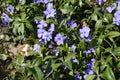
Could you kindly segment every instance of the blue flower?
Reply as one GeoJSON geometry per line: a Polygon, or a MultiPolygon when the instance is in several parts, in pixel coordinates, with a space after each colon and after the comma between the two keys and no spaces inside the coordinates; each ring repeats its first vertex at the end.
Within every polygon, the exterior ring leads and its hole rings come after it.
{"type": "Polygon", "coordinates": [[[72,49],[71,52],[75,52],[76,50],[76,46],[75,45],[71,45],[73,46],[68,47],[72,49]]]}
{"type": "Polygon", "coordinates": [[[50,25],[50,26],[48,31],[52,33],[55,29],[54,27],[55,27],[53,23],[50,25]]]}
{"type": "Polygon", "coordinates": [[[48,0],[33,0],[33,2],[39,2],[45,4],[43,3],[47,4],[48,2],[48,0]]]}
{"type": "Polygon", "coordinates": [[[11,20],[11,19],[6,13],[2,13],[1,19],[2,23],[4,26],[8,26],[11,20]]]}
{"type": "Polygon", "coordinates": [[[58,44],[56,45],[60,45],[64,43],[64,39],[67,37],[65,37],[59,33],[55,36],[54,41],[58,44]]]}
{"type": "Polygon", "coordinates": [[[39,44],[35,44],[33,50],[37,52],[39,52],[40,46],[39,44]]]}
{"type": "Polygon", "coordinates": [[[9,12],[11,14],[15,13],[14,12],[14,6],[10,5],[7,7],[7,12],[9,12]]]}
{"type": "Polygon", "coordinates": [[[45,31],[44,29],[39,29],[38,28],[37,33],[38,38],[41,38],[45,31]]]}
{"type": "Polygon", "coordinates": [[[113,3],[112,6],[109,6],[105,9],[110,13],[115,9],[116,5],[116,3],[113,3]]]}
{"type": "Polygon", "coordinates": [[[56,15],[56,11],[57,10],[53,9],[53,3],[48,3],[47,5],[47,9],[43,12],[47,19],[48,18],[54,17],[55,13],[56,15]]]}
{"type": "Polygon", "coordinates": [[[94,71],[90,69],[88,69],[83,72],[84,76],[83,75],[84,79],[89,75],[94,74],[94,71]]]}
{"type": "Polygon", "coordinates": [[[91,54],[95,52],[94,48],[93,47],[89,47],[89,49],[82,52],[86,54],[91,54]]]}
{"type": "Polygon", "coordinates": [[[74,76],[73,75],[74,80],[82,80],[82,76],[80,76],[80,75],[77,71],[74,76]]]}
{"type": "Polygon", "coordinates": [[[54,55],[57,56],[59,55],[59,49],[55,47],[54,46],[53,51],[54,55]]]}
{"type": "Polygon", "coordinates": [[[19,3],[23,1],[24,0],[19,0],[19,3]]]}
{"type": "Polygon", "coordinates": [[[41,32],[38,33],[39,41],[44,44],[45,43],[51,40],[52,38],[52,34],[51,33],[46,31],[42,29],[39,29],[41,32]]]}
{"type": "Polygon", "coordinates": [[[77,63],[79,61],[75,58],[72,58],[70,61],[73,63],[77,63]]]}
{"type": "Polygon", "coordinates": [[[118,4],[116,12],[114,14],[113,20],[113,24],[120,25],[120,1],[117,1],[118,4]]]}
{"type": "Polygon", "coordinates": [[[90,28],[86,26],[83,26],[82,29],[79,29],[81,39],[82,38],[88,37],[90,32],[90,28]]]}
{"type": "Polygon", "coordinates": [[[64,65],[66,64],[62,64],[62,66],[64,70],[64,72],[67,68],[68,67],[64,65]]]}
{"type": "Polygon", "coordinates": [[[106,0],[96,0],[96,2],[100,5],[104,2],[108,1],[106,0]]]}
{"type": "Polygon", "coordinates": [[[48,45],[48,48],[52,49],[54,47],[51,45],[52,44],[48,45]]]}
{"type": "Polygon", "coordinates": [[[76,23],[73,19],[68,21],[68,26],[69,24],[70,28],[74,28],[78,25],[76,23]]]}
{"type": "Polygon", "coordinates": [[[86,26],[83,26],[82,29],[79,29],[80,35],[81,38],[85,40],[84,41],[88,43],[91,42],[92,35],[90,33],[90,28],[86,26]]]}
{"type": "Polygon", "coordinates": [[[47,23],[43,20],[40,21],[36,22],[38,21],[34,21],[39,24],[36,26],[40,29],[41,29],[47,26],[47,23]]]}
{"type": "Polygon", "coordinates": [[[120,11],[117,10],[114,14],[113,20],[113,24],[120,25],[120,11]]]}

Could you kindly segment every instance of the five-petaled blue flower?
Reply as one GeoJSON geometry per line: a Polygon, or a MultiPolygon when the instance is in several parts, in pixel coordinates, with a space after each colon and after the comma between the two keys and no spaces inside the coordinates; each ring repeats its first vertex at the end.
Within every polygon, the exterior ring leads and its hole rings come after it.
{"type": "Polygon", "coordinates": [[[56,45],[60,45],[64,43],[64,39],[67,38],[59,33],[55,36],[54,41],[58,44],[56,45]]]}
{"type": "Polygon", "coordinates": [[[76,24],[75,20],[71,19],[73,20],[69,20],[68,22],[68,26],[69,24],[70,28],[75,28],[77,26],[77,22],[76,24]]]}
{"type": "Polygon", "coordinates": [[[47,7],[45,11],[43,12],[47,19],[48,18],[54,17],[55,13],[56,15],[56,11],[57,10],[53,9],[53,3],[49,3],[45,6],[47,7]]]}

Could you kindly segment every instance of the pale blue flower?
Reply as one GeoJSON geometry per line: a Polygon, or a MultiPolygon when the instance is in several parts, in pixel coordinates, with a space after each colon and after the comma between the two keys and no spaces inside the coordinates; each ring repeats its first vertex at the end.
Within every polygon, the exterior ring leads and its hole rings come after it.
{"type": "Polygon", "coordinates": [[[76,46],[75,45],[71,45],[73,46],[68,47],[72,49],[71,52],[75,52],[76,50],[76,46]]]}
{"type": "Polygon", "coordinates": [[[56,45],[60,45],[64,43],[64,39],[67,37],[65,37],[59,33],[55,36],[54,41],[58,44],[56,45]]]}
{"type": "Polygon", "coordinates": [[[100,5],[104,2],[108,1],[106,0],[96,0],[96,2],[100,5]]]}
{"type": "Polygon", "coordinates": [[[69,24],[70,28],[74,28],[78,25],[76,23],[73,19],[68,21],[68,26],[69,24]]]}
{"type": "Polygon", "coordinates": [[[2,23],[4,26],[8,26],[11,20],[12,20],[6,13],[2,13],[1,19],[2,23]]]}
{"type": "Polygon", "coordinates": [[[53,7],[53,3],[48,3],[46,6],[46,10],[43,12],[46,17],[46,18],[50,18],[55,16],[56,12],[55,8],[54,10],[53,7]]]}
{"type": "Polygon", "coordinates": [[[7,7],[7,12],[9,12],[11,14],[15,13],[14,12],[14,6],[10,5],[7,7]]]}
{"type": "Polygon", "coordinates": [[[110,14],[116,7],[116,3],[111,4],[113,5],[107,7],[106,9],[110,14]]]}
{"type": "Polygon", "coordinates": [[[39,52],[40,46],[39,44],[35,44],[33,50],[37,52],[39,52]]]}
{"type": "Polygon", "coordinates": [[[83,26],[82,29],[79,29],[81,39],[82,38],[84,38],[89,36],[90,32],[90,28],[86,26],[83,26]]]}

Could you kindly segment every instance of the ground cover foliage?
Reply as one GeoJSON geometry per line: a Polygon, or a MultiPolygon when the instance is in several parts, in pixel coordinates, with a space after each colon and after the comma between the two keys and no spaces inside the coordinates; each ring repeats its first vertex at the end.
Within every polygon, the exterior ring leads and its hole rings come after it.
{"type": "Polygon", "coordinates": [[[0,3],[0,80],[119,80],[120,78],[120,0],[1,0],[0,3]]]}

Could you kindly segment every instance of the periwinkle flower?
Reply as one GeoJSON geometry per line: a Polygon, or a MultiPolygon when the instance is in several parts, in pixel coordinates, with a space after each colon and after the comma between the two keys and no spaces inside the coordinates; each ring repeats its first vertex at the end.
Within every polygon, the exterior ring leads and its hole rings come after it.
{"type": "Polygon", "coordinates": [[[69,20],[68,22],[68,26],[69,24],[70,28],[75,28],[77,26],[77,22],[76,24],[75,20],[71,19],[73,20],[69,20]]]}
{"type": "Polygon", "coordinates": [[[77,63],[79,61],[75,58],[72,58],[70,61],[73,63],[77,63]]]}
{"type": "Polygon", "coordinates": [[[55,36],[54,41],[58,44],[56,45],[60,45],[64,43],[64,39],[67,38],[59,33],[55,36]]]}
{"type": "Polygon", "coordinates": [[[120,11],[117,10],[114,14],[113,20],[113,24],[120,25],[120,11]]]}
{"type": "Polygon", "coordinates": [[[79,29],[81,39],[82,38],[88,37],[90,32],[90,28],[86,26],[83,26],[82,29],[79,29]]]}
{"type": "Polygon", "coordinates": [[[53,51],[54,55],[57,56],[59,55],[59,49],[55,47],[54,46],[53,51]]]}
{"type": "Polygon", "coordinates": [[[53,70],[52,70],[45,76],[48,77],[53,73],[53,70]]]}
{"type": "Polygon", "coordinates": [[[50,25],[50,26],[48,31],[52,33],[54,30],[55,32],[55,28],[53,27],[55,27],[53,23],[50,25]]]}
{"type": "Polygon", "coordinates": [[[55,13],[56,15],[56,11],[57,10],[53,9],[53,3],[49,3],[45,6],[47,6],[46,10],[43,12],[47,19],[48,18],[54,17],[55,13]]]}
{"type": "Polygon", "coordinates": [[[51,40],[52,38],[52,34],[50,32],[44,31],[43,33],[39,34],[38,33],[39,39],[39,41],[44,44],[45,43],[51,40]],[[40,36],[41,36],[41,37],[40,38],[40,36]]]}
{"type": "Polygon", "coordinates": [[[14,12],[14,6],[10,5],[7,7],[7,12],[9,12],[11,14],[15,13],[14,12]]]}
{"type": "Polygon", "coordinates": [[[95,60],[96,59],[91,59],[90,61],[86,61],[85,66],[86,64],[87,68],[92,70],[94,66],[95,60]]]}
{"type": "Polygon", "coordinates": [[[110,13],[115,9],[116,5],[116,3],[113,3],[112,6],[109,6],[105,9],[110,13]]]}
{"type": "Polygon", "coordinates": [[[74,80],[82,80],[82,76],[80,76],[80,75],[77,71],[74,76],[73,75],[74,80]]]}
{"type": "Polygon", "coordinates": [[[106,0],[96,0],[96,2],[100,5],[104,2],[108,1],[106,0]]]}
{"type": "Polygon", "coordinates": [[[57,10],[53,9],[46,9],[44,12],[44,16],[45,14],[46,18],[54,17],[55,13],[56,15],[55,11],[57,10]]]}
{"type": "Polygon", "coordinates": [[[90,33],[90,28],[86,26],[82,26],[82,29],[79,29],[80,35],[81,38],[85,40],[84,41],[88,43],[91,42],[92,35],[90,33]]]}
{"type": "Polygon", "coordinates": [[[94,71],[90,69],[88,69],[83,72],[84,76],[83,75],[84,79],[89,75],[94,74],[94,71]]]}
{"type": "Polygon", "coordinates": [[[68,67],[64,65],[66,64],[62,64],[62,66],[64,70],[64,72],[67,68],[68,67]]]}
{"type": "Polygon", "coordinates": [[[93,47],[89,47],[89,49],[82,52],[86,54],[91,54],[95,52],[94,48],[93,47]]]}
{"type": "Polygon", "coordinates": [[[71,39],[69,38],[67,38],[66,42],[68,45],[72,45],[71,39]]]}
{"type": "Polygon", "coordinates": [[[4,26],[8,26],[11,20],[11,19],[6,13],[2,13],[1,19],[2,23],[4,26]]]}
{"type": "Polygon", "coordinates": [[[20,3],[24,0],[19,0],[19,4],[20,3]]]}
{"type": "Polygon", "coordinates": [[[45,31],[42,37],[44,39],[45,39],[46,42],[51,40],[52,38],[52,36],[50,32],[45,31]]]}
{"type": "Polygon", "coordinates": [[[73,49],[69,51],[74,52],[76,51],[76,47],[77,46],[73,45],[68,48],[73,49]]]}
{"type": "Polygon", "coordinates": [[[49,3],[48,2],[48,0],[33,0],[33,2],[39,2],[45,4],[49,3]]]}
{"type": "Polygon", "coordinates": [[[38,22],[37,21],[35,22],[39,24],[36,26],[40,29],[41,29],[47,26],[47,23],[43,20],[42,20],[38,22]]]}
{"type": "Polygon", "coordinates": [[[38,28],[37,33],[38,38],[41,38],[45,31],[44,29],[39,29],[38,28]]]}
{"type": "Polygon", "coordinates": [[[39,52],[40,46],[39,44],[35,44],[33,50],[37,52],[39,52]]]}
{"type": "Polygon", "coordinates": [[[52,44],[48,45],[48,48],[52,49],[54,47],[51,45],[52,44]]]}
{"type": "Polygon", "coordinates": [[[116,10],[114,14],[113,20],[113,24],[120,25],[120,1],[117,1],[118,5],[116,10]]]}
{"type": "Polygon", "coordinates": [[[47,9],[52,9],[53,7],[53,3],[48,3],[46,6],[47,9]]]}

